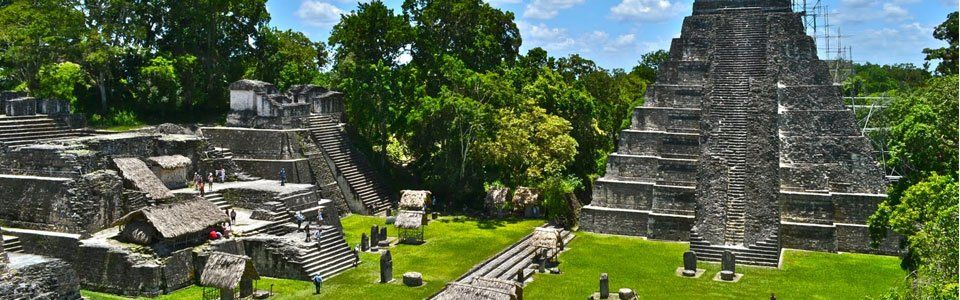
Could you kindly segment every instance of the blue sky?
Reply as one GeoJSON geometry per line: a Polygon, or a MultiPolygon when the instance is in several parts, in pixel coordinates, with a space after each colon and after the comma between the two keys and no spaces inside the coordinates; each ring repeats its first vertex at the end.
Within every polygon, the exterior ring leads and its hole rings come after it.
{"type": "MultiPolygon", "coordinates": [[[[543,47],[553,56],[557,57],[575,53],[595,61],[604,68],[629,68],[635,65],[641,54],[659,49],[667,49],[672,38],[679,36],[682,19],[691,13],[692,1],[658,0],[487,0],[495,7],[513,12],[523,39],[522,52],[534,47],[543,47]]],[[[821,0],[827,9],[832,34],[838,29],[845,37],[842,41],[845,46],[852,46],[852,56],[856,61],[886,64],[899,63],[913,63],[919,66],[923,63],[922,48],[927,47],[940,47],[945,44],[932,37],[933,28],[945,20],[947,13],[957,10],[957,1],[950,0],[821,0]]],[[[357,0],[270,0],[267,5],[272,17],[271,25],[284,29],[292,29],[304,32],[313,40],[326,42],[332,26],[338,22],[340,13],[348,13],[356,8],[357,0]]],[[[399,13],[401,0],[383,1],[399,13]]],[[[817,0],[806,0],[811,4],[817,0]]]]}

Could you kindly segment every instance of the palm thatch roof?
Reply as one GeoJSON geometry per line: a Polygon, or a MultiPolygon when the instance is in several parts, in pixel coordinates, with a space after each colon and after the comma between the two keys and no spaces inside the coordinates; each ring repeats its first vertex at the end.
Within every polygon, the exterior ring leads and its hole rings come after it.
{"type": "Polygon", "coordinates": [[[494,289],[508,293],[516,296],[522,294],[522,284],[512,280],[504,280],[496,278],[477,277],[472,280],[471,285],[494,289]]]}
{"type": "Polygon", "coordinates": [[[148,157],[148,161],[164,169],[174,169],[188,166],[193,162],[188,158],[181,155],[171,155],[167,156],[148,157]]]}
{"type": "Polygon", "coordinates": [[[128,214],[115,221],[113,225],[127,224],[138,219],[146,220],[155,228],[162,238],[173,238],[188,234],[201,232],[211,226],[227,222],[228,218],[214,203],[202,198],[196,197],[191,199],[178,202],[146,207],[128,214]]]}
{"type": "Polygon", "coordinates": [[[495,188],[488,191],[488,192],[485,198],[485,206],[490,207],[500,207],[509,200],[510,194],[510,188],[495,188]]]}
{"type": "Polygon", "coordinates": [[[259,279],[259,275],[255,269],[253,264],[249,257],[219,252],[212,252],[209,256],[201,274],[200,281],[200,285],[215,287],[223,289],[236,289],[243,278],[254,279],[259,279]]]}
{"type": "Polygon", "coordinates": [[[477,300],[513,300],[517,299],[517,296],[502,290],[492,288],[473,285],[456,282],[452,282],[447,285],[446,289],[435,298],[433,299],[442,300],[460,300],[464,299],[477,300]]]}
{"type": "Polygon", "coordinates": [[[144,162],[137,158],[114,158],[113,160],[119,170],[120,170],[122,177],[129,181],[138,189],[146,193],[149,198],[157,200],[171,198],[175,196],[164,184],[147,166],[144,162]]]}
{"type": "Polygon", "coordinates": [[[397,228],[404,229],[417,229],[421,227],[423,222],[424,212],[422,211],[400,210],[398,213],[394,224],[397,228]]]}
{"type": "Polygon", "coordinates": [[[549,228],[539,227],[534,230],[531,242],[535,247],[551,249],[559,248],[560,234],[558,230],[554,228],[549,228]]]}
{"type": "Polygon", "coordinates": [[[401,197],[399,203],[399,208],[409,210],[423,210],[427,206],[430,201],[431,197],[431,192],[424,190],[402,190],[401,193],[401,197]]]}
{"type": "Polygon", "coordinates": [[[519,204],[524,207],[539,204],[539,193],[536,191],[527,187],[517,187],[514,193],[513,197],[513,201],[519,204]]]}

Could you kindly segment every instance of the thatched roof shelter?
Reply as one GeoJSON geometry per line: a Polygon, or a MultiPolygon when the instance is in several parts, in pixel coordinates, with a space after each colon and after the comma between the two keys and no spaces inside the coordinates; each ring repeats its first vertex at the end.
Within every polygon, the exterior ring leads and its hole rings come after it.
{"type": "Polygon", "coordinates": [[[422,211],[400,210],[396,216],[395,225],[397,228],[404,229],[419,229],[423,224],[424,212],[422,211]]]}
{"type": "Polygon", "coordinates": [[[539,193],[535,190],[531,189],[527,187],[517,187],[514,193],[513,197],[513,201],[522,207],[530,206],[539,204],[540,201],[539,197],[539,193]]]}
{"type": "Polygon", "coordinates": [[[399,208],[402,210],[423,210],[429,205],[431,198],[431,192],[424,190],[402,190],[401,193],[401,197],[399,203],[399,208]]]}
{"type": "Polygon", "coordinates": [[[167,156],[148,157],[148,161],[164,169],[174,169],[188,166],[193,162],[188,158],[181,155],[171,155],[167,156]]]}
{"type": "Polygon", "coordinates": [[[506,291],[492,288],[455,282],[452,282],[447,285],[446,289],[435,298],[433,299],[442,300],[459,300],[463,299],[478,300],[516,300],[517,296],[506,291]]]}
{"type": "Polygon", "coordinates": [[[218,288],[232,290],[238,287],[242,279],[259,279],[259,276],[252,262],[249,257],[219,252],[213,252],[209,256],[200,276],[200,284],[204,286],[216,287],[218,288]]]}
{"type": "Polygon", "coordinates": [[[515,281],[511,280],[505,280],[494,278],[481,277],[477,277],[472,280],[471,285],[494,289],[508,293],[514,295],[518,299],[522,299],[522,289],[523,285],[515,281]]]}
{"type": "Polygon", "coordinates": [[[541,248],[551,249],[555,249],[560,247],[560,233],[557,229],[553,228],[547,228],[539,227],[534,230],[533,235],[531,239],[531,243],[536,247],[541,248]]]}
{"type": "Polygon", "coordinates": [[[149,198],[157,200],[170,198],[174,197],[173,193],[166,186],[147,166],[144,162],[137,158],[114,158],[113,161],[121,173],[122,177],[132,183],[138,189],[146,193],[149,198]]]}
{"type": "Polygon", "coordinates": [[[202,198],[196,197],[191,199],[173,203],[145,207],[126,215],[115,221],[113,225],[124,225],[137,221],[145,221],[154,227],[161,238],[170,239],[189,234],[199,233],[212,226],[223,223],[228,222],[229,218],[214,203],[202,198]]]}

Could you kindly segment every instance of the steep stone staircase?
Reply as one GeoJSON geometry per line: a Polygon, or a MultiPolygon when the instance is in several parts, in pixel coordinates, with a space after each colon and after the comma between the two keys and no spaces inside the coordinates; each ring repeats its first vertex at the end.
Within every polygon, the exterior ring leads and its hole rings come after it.
{"type": "Polygon", "coordinates": [[[313,139],[321,148],[333,163],[336,169],[335,173],[343,179],[349,187],[349,191],[344,191],[351,193],[355,199],[362,203],[369,215],[382,214],[390,208],[395,198],[383,182],[358,151],[352,147],[340,124],[330,117],[321,115],[311,115],[309,119],[309,128],[313,139]]]}
{"type": "Polygon", "coordinates": [[[712,81],[713,87],[710,97],[713,104],[710,113],[719,119],[719,131],[713,138],[718,141],[721,156],[727,165],[727,193],[724,205],[725,212],[724,245],[713,245],[695,231],[691,231],[690,248],[704,261],[720,261],[723,251],[731,251],[736,257],[738,263],[761,266],[778,267],[780,252],[778,233],[773,233],[764,240],[747,246],[744,239],[745,220],[745,185],[747,178],[747,147],[749,140],[748,119],[757,114],[756,108],[750,103],[756,96],[751,93],[751,83],[765,77],[767,38],[765,23],[758,15],[746,12],[717,26],[716,38],[717,44],[713,59],[712,81]]]}
{"type": "Polygon", "coordinates": [[[311,278],[316,275],[321,275],[325,280],[334,276],[347,269],[356,265],[359,260],[357,255],[349,246],[336,227],[327,225],[322,227],[324,233],[319,241],[314,241],[311,246],[310,250],[301,252],[299,259],[299,263],[307,275],[311,278]]]}
{"type": "Polygon", "coordinates": [[[0,148],[13,148],[28,145],[47,140],[64,139],[89,135],[88,132],[82,129],[73,129],[57,123],[57,121],[49,117],[43,115],[25,116],[10,116],[0,115],[0,148]]]}
{"type": "Polygon", "coordinates": [[[17,253],[23,253],[22,243],[18,237],[14,236],[2,235],[4,251],[8,253],[12,252],[17,253]]]}
{"type": "Polygon", "coordinates": [[[728,167],[727,197],[725,203],[726,218],[724,234],[725,244],[730,245],[743,244],[744,239],[746,160],[748,137],[748,114],[756,114],[755,110],[749,103],[751,99],[750,82],[764,77],[766,45],[766,32],[762,22],[744,16],[744,18],[731,18],[729,23],[719,26],[717,33],[717,51],[714,57],[713,100],[714,106],[711,113],[719,117],[719,134],[714,137],[719,140],[722,155],[728,167]]]}

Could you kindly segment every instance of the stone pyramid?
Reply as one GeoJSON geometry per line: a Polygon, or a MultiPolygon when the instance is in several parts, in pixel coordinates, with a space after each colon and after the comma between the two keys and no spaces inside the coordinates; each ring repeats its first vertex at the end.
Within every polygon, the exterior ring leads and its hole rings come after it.
{"type": "Polygon", "coordinates": [[[592,203],[581,210],[580,229],[593,232],[639,236],[655,239],[690,241],[691,249],[704,260],[719,260],[723,250],[732,250],[743,264],[777,266],[781,247],[837,252],[894,252],[893,242],[878,249],[870,248],[866,220],[885,196],[885,181],[869,141],[860,134],[854,115],[844,108],[839,87],[832,84],[827,64],[818,58],[814,40],[806,35],[800,14],[792,11],[790,0],[696,0],[691,15],[684,19],[681,36],[672,40],[669,61],[660,65],[656,83],[649,89],[644,106],[635,108],[631,127],[621,132],[617,152],[610,154],[605,175],[594,183],[592,203]]]}

